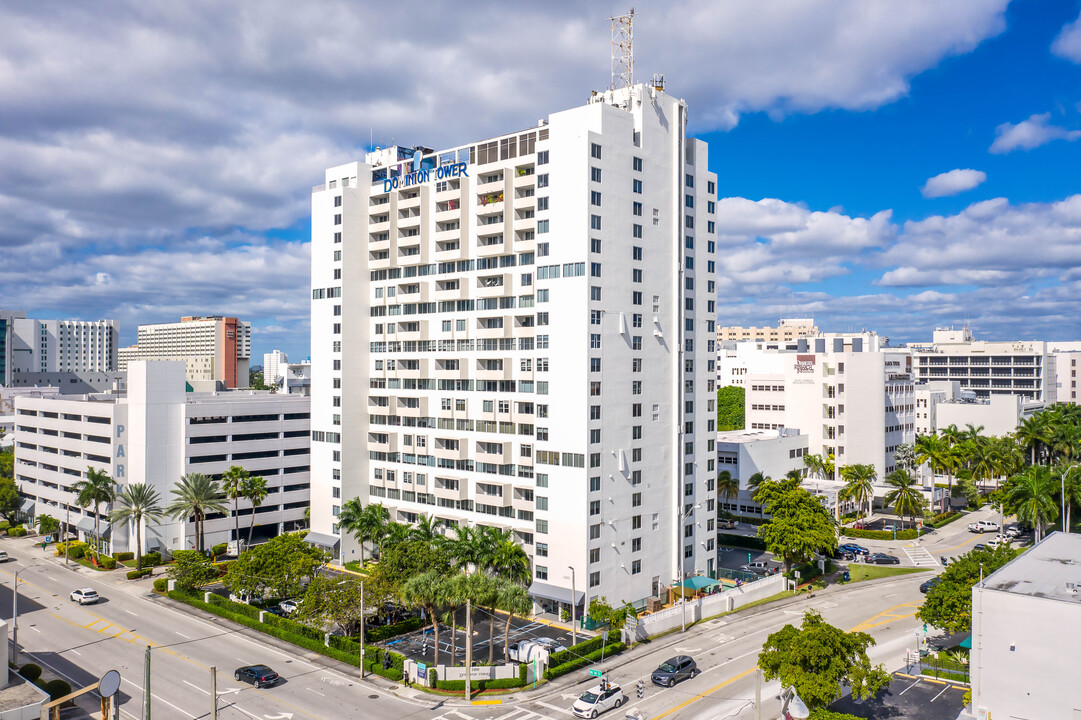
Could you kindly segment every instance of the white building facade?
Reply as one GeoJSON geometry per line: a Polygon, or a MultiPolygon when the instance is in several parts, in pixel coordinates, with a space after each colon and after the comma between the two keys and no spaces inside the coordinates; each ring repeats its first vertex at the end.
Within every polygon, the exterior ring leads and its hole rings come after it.
{"type": "Polygon", "coordinates": [[[734,515],[751,515],[760,514],[760,507],[751,497],[748,481],[757,473],[774,480],[783,479],[791,470],[805,471],[804,457],[808,452],[808,437],[795,429],[776,430],[740,430],[717,432],[718,473],[725,471],[740,481],[740,491],[735,499],[718,495],[719,507],[734,515]]]}
{"type": "Polygon", "coordinates": [[[269,386],[277,384],[284,372],[285,366],[288,362],[288,355],[279,350],[275,350],[263,355],[263,383],[269,386]]]}
{"type": "MultiPolygon", "coordinates": [[[[423,512],[455,525],[489,525],[512,530],[533,561],[535,601],[550,609],[600,595],[640,603],[681,576],[712,569],[715,537],[714,224],[716,177],[708,171],[707,146],[686,136],[686,105],[654,88],[640,85],[594,95],[587,105],[551,115],[536,128],[442,151],[392,148],[326,171],[326,184],[313,189],[312,210],[312,520],[315,540],[335,547],[340,539],[335,517],[343,498],[384,503],[396,521],[412,521],[423,512]]],[[[349,560],[357,549],[348,536],[341,554],[349,560]]]]}
{"type": "Polygon", "coordinates": [[[114,320],[87,321],[71,320],[40,320],[17,317],[23,313],[7,313],[0,331],[7,336],[1,344],[7,356],[4,362],[8,386],[26,386],[32,382],[19,376],[34,377],[45,374],[90,372],[95,373],[115,372],[117,368],[118,336],[117,325],[114,320]]]}
{"type": "Polygon", "coordinates": [[[1057,381],[1054,369],[1054,358],[1045,341],[1026,341],[992,342],[975,340],[970,329],[966,327],[960,330],[936,329],[933,334],[933,342],[928,345],[912,344],[917,382],[944,381],[957,381],[962,389],[971,390],[976,396],[985,398],[997,394],[1011,394],[1051,404],[1057,401],[1057,381]]]}
{"type": "Polygon", "coordinates": [[[189,382],[221,381],[227,388],[247,387],[251,352],[251,325],[234,317],[214,316],[183,317],[180,322],[142,325],[138,329],[138,341],[136,345],[118,349],[118,370],[126,370],[129,362],[137,360],[183,361],[186,365],[186,377],[189,382]]]}
{"type": "MultiPolygon", "coordinates": [[[[47,514],[78,529],[83,537],[93,530],[94,507],[78,508],[71,486],[85,478],[89,468],[104,470],[120,488],[130,483],[147,483],[157,490],[164,506],[174,499],[171,492],[182,475],[199,472],[216,478],[234,464],[266,479],[269,497],[255,510],[254,540],[264,539],[303,524],[309,503],[309,404],[307,398],[249,391],[186,393],[183,362],[132,362],[128,369],[129,388],[127,396],[15,396],[15,477],[27,514],[47,514]]],[[[149,526],[144,533],[144,549],[191,549],[196,543],[194,523],[165,518],[149,526]]],[[[110,528],[107,519],[110,507],[100,507],[99,527],[111,550],[133,550],[134,534],[131,528],[110,528]]],[[[207,546],[233,539],[235,523],[230,500],[228,514],[208,516],[205,529],[207,546]]],[[[253,513],[250,503],[241,499],[238,510],[241,538],[246,540],[253,513]]]]}

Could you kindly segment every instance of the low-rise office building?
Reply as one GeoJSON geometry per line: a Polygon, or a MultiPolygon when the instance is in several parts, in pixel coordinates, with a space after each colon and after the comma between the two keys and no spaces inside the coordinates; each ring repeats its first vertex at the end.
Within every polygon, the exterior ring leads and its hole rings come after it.
{"type": "MultiPolygon", "coordinates": [[[[242,498],[238,505],[240,536],[245,541],[254,515],[253,540],[257,541],[303,525],[309,501],[310,400],[305,396],[273,394],[263,391],[186,392],[184,363],[144,361],[128,365],[129,388],[126,396],[104,395],[38,397],[22,396],[15,399],[15,476],[27,515],[49,514],[85,537],[94,532],[95,507],[78,508],[72,486],[86,477],[90,467],[105,471],[121,489],[130,483],[147,483],[157,490],[164,506],[173,500],[172,491],[183,474],[196,473],[217,477],[235,464],[266,480],[268,496],[256,509],[242,498]]],[[[144,549],[190,549],[196,545],[195,523],[164,518],[148,525],[143,535],[144,549]]],[[[109,550],[133,550],[134,532],[128,527],[111,528],[108,523],[109,506],[98,507],[99,530],[109,550]]],[[[207,545],[234,540],[233,502],[227,502],[229,512],[207,516],[204,536],[207,545]]]]}

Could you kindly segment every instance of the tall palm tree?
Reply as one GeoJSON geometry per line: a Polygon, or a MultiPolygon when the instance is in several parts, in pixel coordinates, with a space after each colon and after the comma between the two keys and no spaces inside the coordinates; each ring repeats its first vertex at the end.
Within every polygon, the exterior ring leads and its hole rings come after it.
{"type": "Polygon", "coordinates": [[[956,466],[959,455],[944,437],[933,435],[917,436],[916,445],[916,459],[921,465],[927,463],[931,468],[933,474],[946,473],[948,478],[948,487],[947,502],[952,495],[953,477],[953,471],[956,466]]]}
{"type": "Polygon", "coordinates": [[[916,453],[913,444],[909,443],[900,443],[895,447],[894,456],[897,469],[913,470],[916,466],[916,453]]]}
{"type": "Polygon", "coordinates": [[[1056,519],[1060,513],[1055,500],[1059,485],[1050,468],[1042,465],[1034,465],[1029,467],[1022,473],[1011,478],[1004,487],[1004,508],[1012,514],[1016,514],[1019,519],[1032,525],[1035,529],[1035,539],[1038,543],[1041,539],[1046,525],[1056,519]]]}
{"type": "Polygon", "coordinates": [[[738,497],[740,486],[739,479],[732,476],[730,472],[726,470],[721,470],[717,477],[717,486],[716,488],[718,497],[722,498],[726,501],[730,501],[738,497]]]}
{"type": "Polygon", "coordinates": [[[910,517],[915,526],[917,512],[921,512],[923,507],[923,498],[910,472],[906,470],[898,469],[887,475],[886,484],[892,488],[885,496],[884,501],[887,505],[892,505],[895,511],[902,519],[906,516],[910,517]]]}
{"type": "Polygon", "coordinates": [[[1064,463],[1069,463],[1076,459],[1081,452],[1081,427],[1068,423],[1056,423],[1053,427],[1050,438],[1052,454],[1064,463]]]}
{"type": "Polygon", "coordinates": [[[103,470],[91,467],[87,471],[86,479],[78,481],[72,485],[72,489],[76,494],[76,504],[83,509],[93,504],[95,513],[94,522],[94,534],[96,543],[100,543],[100,528],[99,509],[101,504],[110,504],[116,500],[116,489],[112,478],[103,470]]]}
{"type": "Polygon", "coordinates": [[[479,566],[480,559],[484,551],[485,538],[481,527],[472,527],[465,525],[455,526],[455,538],[450,546],[456,568],[464,571],[468,574],[471,566],[479,566]]]}
{"type": "Polygon", "coordinates": [[[457,638],[456,615],[458,609],[465,605],[470,596],[468,584],[470,576],[462,574],[449,576],[440,586],[439,605],[448,609],[443,618],[450,627],[452,635],[451,650],[451,664],[454,664],[457,650],[457,638]]]}
{"type": "Polygon", "coordinates": [[[364,507],[359,497],[354,497],[343,503],[336,519],[342,533],[352,535],[360,545],[361,557],[361,564],[363,567],[365,560],[364,542],[360,540],[360,532],[363,521],[364,507]]]}
{"type": "Polygon", "coordinates": [[[382,553],[388,548],[409,540],[412,529],[410,525],[403,523],[395,522],[391,522],[386,525],[382,536],[379,540],[379,545],[380,553],[382,553]]]}
{"type": "Polygon", "coordinates": [[[805,454],[803,457],[804,463],[808,471],[809,476],[813,478],[818,478],[824,476],[825,470],[824,462],[822,456],[818,454],[805,454]]]}
{"type": "Polygon", "coordinates": [[[433,546],[442,542],[444,537],[439,531],[443,526],[443,520],[432,515],[420,513],[411,530],[410,536],[410,540],[425,542],[433,546]]]}
{"type": "Polygon", "coordinates": [[[1045,412],[1041,412],[1021,420],[1014,434],[1021,446],[1030,451],[1031,465],[1037,464],[1037,458],[1040,451],[1050,443],[1050,429],[1049,424],[1050,416],[1045,412]]]}
{"type": "Polygon", "coordinates": [[[500,596],[500,587],[503,581],[496,577],[483,573],[476,573],[469,577],[469,591],[474,608],[481,607],[486,609],[488,616],[488,625],[489,651],[488,664],[494,664],[494,647],[496,611],[500,596]]]}
{"type": "Polygon", "coordinates": [[[870,508],[873,497],[873,482],[878,477],[874,466],[867,464],[855,464],[842,467],[840,471],[841,476],[846,482],[840,493],[843,499],[851,499],[857,503],[857,512],[862,512],[864,502],[868,504],[868,516],[870,512],[870,508]]]}
{"type": "Polygon", "coordinates": [[[233,512],[235,524],[235,531],[234,538],[239,544],[239,524],[238,503],[239,499],[242,495],[242,489],[244,481],[250,477],[250,473],[240,466],[234,465],[224,472],[221,477],[221,489],[229,499],[233,500],[234,504],[233,512]]]}
{"type": "Polygon", "coordinates": [[[181,477],[180,481],[171,491],[175,498],[165,510],[169,516],[186,521],[190,517],[194,516],[197,539],[197,549],[202,553],[204,549],[205,523],[206,515],[212,513],[227,513],[228,509],[224,502],[225,498],[217,482],[207,475],[199,473],[190,473],[181,477]]]}
{"type": "Polygon", "coordinates": [[[402,601],[409,605],[422,608],[427,614],[432,622],[434,639],[434,666],[439,664],[440,641],[439,632],[439,617],[437,611],[442,601],[445,579],[443,575],[437,571],[428,571],[411,577],[403,583],[399,591],[402,601]]]}
{"type": "Polygon", "coordinates": [[[387,532],[390,519],[388,510],[380,503],[370,503],[363,510],[358,539],[362,544],[363,549],[363,542],[370,542],[374,548],[378,548],[387,532]]]}
{"type": "Polygon", "coordinates": [[[495,575],[509,581],[528,586],[532,574],[528,556],[520,545],[514,540],[512,531],[507,530],[498,531],[487,555],[483,560],[486,569],[495,575]]]}
{"type": "Polygon", "coordinates": [[[256,508],[260,507],[268,496],[268,488],[266,480],[261,476],[250,476],[243,481],[241,488],[241,496],[245,498],[251,504],[252,510],[247,541],[247,546],[250,547],[253,529],[256,516],[256,508]]]}
{"type": "Polygon", "coordinates": [[[504,581],[500,585],[498,607],[507,613],[504,635],[504,661],[509,663],[509,638],[512,621],[515,615],[524,616],[532,611],[532,602],[525,587],[517,583],[504,581]]]}
{"type": "Polygon", "coordinates": [[[142,571],[142,529],[144,522],[160,519],[164,514],[164,510],[161,505],[161,499],[156,489],[143,483],[134,483],[126,486],[117,497],[116,506],[110,515],[110,522],[114,524],[118,523],[129,522],[134,525],[136,538],[135,546],[136,562],[136,571],[142,571]]]}

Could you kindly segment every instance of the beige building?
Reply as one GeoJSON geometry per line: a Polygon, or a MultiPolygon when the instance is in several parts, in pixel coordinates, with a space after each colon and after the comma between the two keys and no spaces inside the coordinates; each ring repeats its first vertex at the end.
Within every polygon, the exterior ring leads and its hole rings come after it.
{"type": "Polygon", "coordinates": [[[248,387],[251,329],[250,323],[239,321],[236,317],[207,316],[203,317],[183,317],[180,322],[138,326],[138,344],[120,349],[118,355],[118,369],[123,372],[131,360],[161,360],[182,361],[186,362],[186,378],[189,382],[202,381],[221,381],[227,388],[248,387]]]}
{"type": "Polygon", "coordinates": [[[753,327],[731,326],[720,327],[717,332],[718,342],[731,341],[758,340],[768,342],[783,342],[818,335],[820,331],[812,319],[781,319],[776,327],[753,327]]]}

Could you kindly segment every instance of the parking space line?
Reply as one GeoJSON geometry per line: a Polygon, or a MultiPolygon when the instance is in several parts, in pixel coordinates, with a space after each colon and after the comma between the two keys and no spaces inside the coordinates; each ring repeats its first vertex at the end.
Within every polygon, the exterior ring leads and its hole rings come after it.
{"type": "Polygon", "coordinates": [[[915,687],[920,683],[921,679],[917,678],[913,683],[899,693],[898,694],[899,696],[910,690],[915,687]]]}
{"type": "Polygon", "coordinates": [[[932,698],[931,702],[933,702],[938,699],[941,695],[945,693],[950,689],[950,685],[946,685],[934,698],[932,698]]]}

